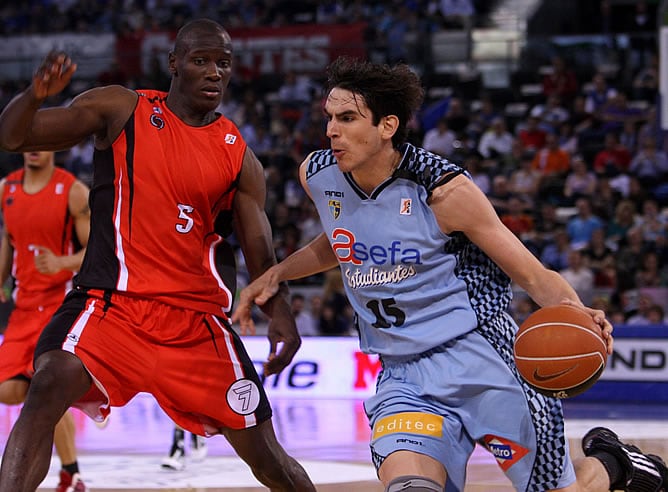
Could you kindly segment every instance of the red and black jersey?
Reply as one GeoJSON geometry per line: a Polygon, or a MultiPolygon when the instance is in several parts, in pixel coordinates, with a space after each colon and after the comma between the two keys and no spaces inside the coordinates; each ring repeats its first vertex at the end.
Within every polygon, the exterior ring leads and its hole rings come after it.
{"type": "Polygon", "coordinates": [[[55,168],[52,176],[46,186],[36,193],[28,194],[23,189],[24,169],[20,169],[9,174],[6,178],[1,204],[6,232],[13,249],[12,275],[16,282],[13,295],[17,307],[24,309],[32,309],[38,306],[61,302],[70,286],[73,274],[71,271],[62,271],[52,275],[43,274],[37,271],[34,260],[36,246],[48,247],[56,255],[68,255],[74,253],[73,236],[73,220],[68,207],[70,189],[76,178],[70,173],[60,168],[55,168]]]}
{"type": "Polygon", "coordinates": [[[166,303],[221,315],[230,309],[234,294],[224,281],[216,266],[219,261],[217,250],[225,241],[215,226],[219,213],[230,208],[241,168],[246,146],[236,126],[223,116],[203,127],[189,126],[170,111],[166,104],[167,93],[141,89],[136,107],[121,133],[109,149],[94,152],[94,183],[91,193],[91,231],[85,261],[75,282],[85,288],[107,289],[159,300],[166,303]]]}

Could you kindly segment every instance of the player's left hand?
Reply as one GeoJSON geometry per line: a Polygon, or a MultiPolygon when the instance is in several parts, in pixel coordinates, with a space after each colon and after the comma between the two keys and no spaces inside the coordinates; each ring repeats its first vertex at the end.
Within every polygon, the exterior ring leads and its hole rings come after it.
{"type": "Polygon", "coordinates": [[[53,253],[50,249],[43,246],[35,245],[34,250],[35,255],[34,257],[35,267],[40,273],[50,275],[57,273],[62,270],[62,268],[59,257],[53,253]]]}
{"type": "Polygon", "coordinates": [[[262,306],[277,294],[279,290],[279,283],[267,271],[263,275],[256,279],[247,286],[241,290],[233,313],[231,319],[233,323],[239,323],[240,327],[240,331],[242,335],[254,335],[256,331],[254,322],[252,316],[252,309],[255,304],[262,306]]]}

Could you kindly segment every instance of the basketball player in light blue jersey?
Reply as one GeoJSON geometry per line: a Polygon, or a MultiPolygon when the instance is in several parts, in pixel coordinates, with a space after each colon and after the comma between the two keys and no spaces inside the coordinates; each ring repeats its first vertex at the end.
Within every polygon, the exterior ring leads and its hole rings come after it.
{"type": "Polygon", "coordinates": [[[422,103],[423,92],[419,79],[406,65],[388,66],[341,58],[329,66],[325,110],[332,149],[312,152],[300,166],[301,182],[318,209],[324,233],[268,271],[242,291],[234,318],[245,332],[254,331],[250,314],[253,302],[261,305],[278,292],[279,283],[340,267],[349,299],[355,310],[361,348],[366,352],[380,354],[383,366],[374,396],[364,403],[372,427],[371,454],[387,492],[464,491],[467,463],[477,442],[489,449],[517,490],[540,492],[551,490],[594,492],[615,489],[654,492],[664,490],[667,472],[662,459],[621,442],[611,430],[594,428],[583,438],[584,458],[571,462],[560,401],[537,393],[522,380],[513,361],[512,346],[517,326],[506,311],[511,301],[511,278],[541,306],[565,303],[581,308],[601,326],[608,350],[612,354],[612,327],[602,311],[585,307],[569,284],[557,272],[545,268],[501,222],[487,198],[461,168],[436,155],[406,143],[408,120],[422,103]]]}

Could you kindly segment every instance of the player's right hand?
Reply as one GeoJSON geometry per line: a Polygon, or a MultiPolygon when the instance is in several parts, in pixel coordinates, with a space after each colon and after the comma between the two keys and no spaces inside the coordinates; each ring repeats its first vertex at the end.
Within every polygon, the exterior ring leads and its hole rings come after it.
{"type": "Polygon", "coordinates": [[[50,52],[42,63],[33,76],[31,88],[36,99],[43,100],[50,96],[60,93],[69,83],[77,67],[72,61],[69,56],[62,52],[50,52]]]}
{"type": "Polygon", "coordinates": [[[266,272],[241,290],[237,304],[231,319],[233,323],[240,323],[241,335],[255,335],[255,327],[252,315],[252,309],[255,304],[262,306],[279,291],[279,282],[266,272]]]}

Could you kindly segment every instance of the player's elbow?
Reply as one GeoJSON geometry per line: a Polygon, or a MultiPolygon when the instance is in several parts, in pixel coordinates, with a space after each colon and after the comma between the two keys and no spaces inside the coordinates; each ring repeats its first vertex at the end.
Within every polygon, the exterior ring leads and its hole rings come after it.
{"type": "Polygon", "coordinates": [[[4,125],[0,123],[0,150],[7,152],[20,152],[24,143],[24,139],[12,134],[4,125]]]}

